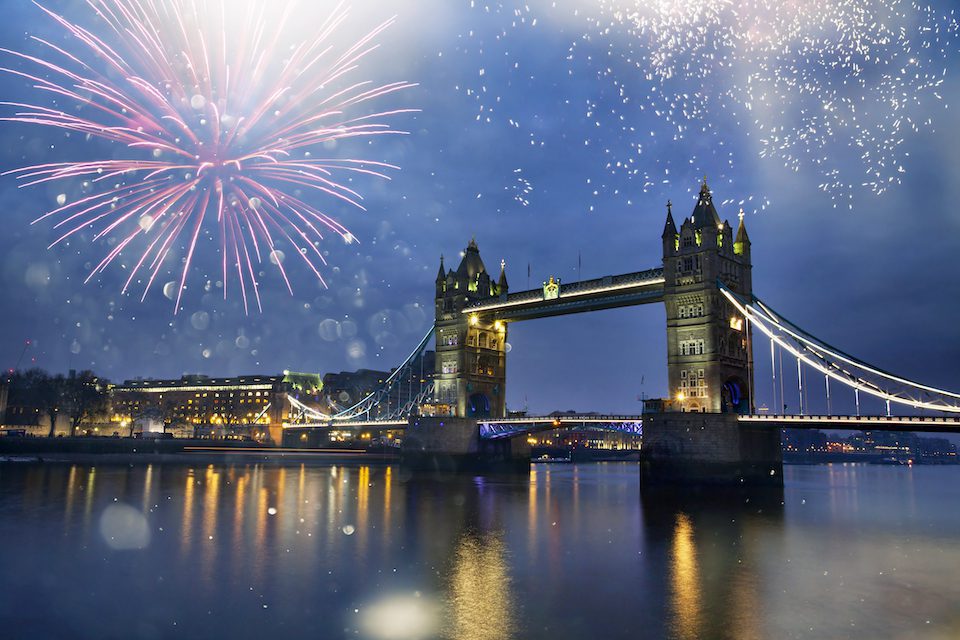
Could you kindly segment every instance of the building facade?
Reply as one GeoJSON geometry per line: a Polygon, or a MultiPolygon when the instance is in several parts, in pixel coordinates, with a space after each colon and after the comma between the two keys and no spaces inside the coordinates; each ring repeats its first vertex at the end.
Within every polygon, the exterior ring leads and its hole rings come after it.
{"type": "Polygon", "coordinates": [[[153,419],[156,415],[165,424],[165,428],[179,437],[255,439],[261,441],[278,440],[277,434],[289,416],[290,408],[286,395],[293,394],[305,402],[319,403],[322,386],[319,375],[286,373],[280,376],[244,376],[229,378],[215,378],[199,375],[188,375],[176,380],[131,380],[112,388],[114,418],[124,424],[133,424],[146,418],[153,419]]]}

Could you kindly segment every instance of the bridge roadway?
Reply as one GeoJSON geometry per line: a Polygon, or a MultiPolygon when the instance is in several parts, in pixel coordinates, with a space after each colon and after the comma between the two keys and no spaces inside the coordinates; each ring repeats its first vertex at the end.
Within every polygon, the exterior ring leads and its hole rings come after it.
{"type": "MultiPolygon", "coordinates": [[[[515,437],[525,434],[559,428],[574,428],[586,430],[592,429],[614,431],[642,435],[642,416],[585,414],[587,415],[564,415],[556,416],[507,418],[499,420],[478,420],[482,439],[501,439],[515,437]]],[[[360,429],[383,430],[401,430],[407,427],[407,420],[368,420],[348,421],[347,420],[285,425],[289,428],[302,429],[308,428],[337,430],[360,429]]]]}
{"type": "MultiPolygon", "coordinates": [[[[960,433],[960,417],[932,416],[861,416],[785,415],[745,415],[737,417],[740,423],[765,425],[774,428],[830,429],[877,431],[906,431],[960,433]]],[[[642,435],[643,416],[607,415],[588,415],[529,417],[480,422],[481,436],[488,439],[499,439],[558,428],[596,429],[631,433],[642,435]]]]}
{"type": "MultiPolygon", "coordinates": [[[[960,433],[960,417],[932,416],[870,416],[816,415],[744,415],[737,418],[740,423],[762,425],[779,428],[863,430],[870,431],[908,431],[942,433],[960,433]]],[[[560,428],[571,428],[583,430],[601,430],[642,435],[643,415],[610,415],[584,414],[579,415],[531,416],[479,421],[481,437],[492,440],[503,439],[560,428]]],[[[290,428],[342,429],[401,430],[406,428],[407,420],[386,420],[336,421],[286,425],[290,428]]]]}
{"type": "Polygon", "coordinates": [[[811,415],[745,415],[738,418],[739,422],[749,424],[758,424],[786,428],[821,429],[837,429],[862,431],[904,431],[954,433],[960,433],[960,417],[932,416],[867,416],[811,415]]]}

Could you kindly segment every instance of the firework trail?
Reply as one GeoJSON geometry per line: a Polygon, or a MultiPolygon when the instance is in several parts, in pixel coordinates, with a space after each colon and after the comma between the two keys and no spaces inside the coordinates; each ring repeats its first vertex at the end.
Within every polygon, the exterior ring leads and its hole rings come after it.
{"type": "Polygon", "coordinates": [[[72,47],[33,36],[45,53],[36,55],[0,49],[21,62],[1,70],[27,80],[50,104],[1,103],[16,112],[0,120],[48,127],[110,142],[102,160],[47,163],[11,171],[25,187],[82,179],[94,187],[94,193],[68,204],[61,196],[57,207],[36,220],[55,219],[59,236],[51,248],[88,229],[112,247],[87,278],[87,282],[122,257],[131,256],[123,292],[142,284],[144,300],[164,266],[179,256],[183,265],[175,295],[178,313],[202,232],[217,234],[225,295],[229,278],[236,277],[246,312],[251,297],[262,312],[258,266],[266,260],[276,265],[292,295],[281,247],[292,248],[322,283],[321,267],[327,263],[319,247],[326,233],[338,235],[349,244],[355,237],[333,217],[302,197],[303,191],[318,192],[336,202],[362,209],[362,196],[344,183],[357,174],[382,178],[397,166],[366,159],[323,157],[325,150],[341,141],[402,133],[384,122],[408,109],[376,110],[366,104],[415,85],[404,81],[380,85],[353,78],[361,61],[377,47],[376,38],[394,22],[390,19],[351,45],[339,49],[334,42],[350,11],[341,3],[303,41],[289,46],[289,31],[307,3],[222,0],[85,0],[104,28],[101,36],[36,3],[34,4],[68,33],[72,47]]]}

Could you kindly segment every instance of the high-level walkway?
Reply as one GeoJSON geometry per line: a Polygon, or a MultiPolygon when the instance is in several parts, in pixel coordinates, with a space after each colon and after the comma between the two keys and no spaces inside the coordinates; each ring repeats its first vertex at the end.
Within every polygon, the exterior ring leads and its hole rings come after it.
{"type": "Polygon", "coordinates": [[[565,284],[557,283],[556,297],[544,292],[546,287],[502,295],[498,299],[484,301],[467,307],[461,313],[492,315],[495,319],[507,322],[542,318],[646,304],[662,302],[665,282],[663,268],[656,268],[647,270],[565,284]]]}

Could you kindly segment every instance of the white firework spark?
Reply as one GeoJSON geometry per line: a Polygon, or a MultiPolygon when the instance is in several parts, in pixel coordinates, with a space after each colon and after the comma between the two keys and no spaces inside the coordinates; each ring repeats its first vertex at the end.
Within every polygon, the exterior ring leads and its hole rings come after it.
{"type": "MultiPolygon", "coordinates": [[[[553,1],[515,7],[506,2],[475,6],[483,12],[502,16],[502,27],[492,40],[475,35],[481,52],[552,19],[574,24],[580,33],[569,49],[570,75],[574,75],[574,62],[593,67],[606,92],[612,87],[619,101],[588,100],[583,109],[587,118],[605,130],[584,144],[603,144],[609,172],[641,181],[644,192],[670,180],[669,167],[656,158],[657,145],[710,135],[713,146],[729,149],[735,135],[749,136],[760,157],[774,159],[793,170],[814,169],[823,178],[819,187],[837,203],[851,202],[854,191],[863,187],[879,195],[899,182],[909,163],[904,144],[911,134],[931,129],[928,104],[943,100],[939,92],[959,27],[953,13],[907,0],[596,0],[564,13],[553,1]],[[640,130],[638,115],[652,116],[663,128],[640,130]],[[598,42],[606,49],[605,60],[596,55],[598,42]],[[660,165],[659,175],[650,167],[660,165]]],[[[479,102],[478,121],[493,122],[499,114],[501,96],[491,95],[486,78],[494,70],[485,68],[478,85],[463,88],[479,102]]],[[[733,168],[737,155],[726,149],[710,162],[733,168]]],[[[761,209],[768,201],[757,197],[761,209]]]]}

